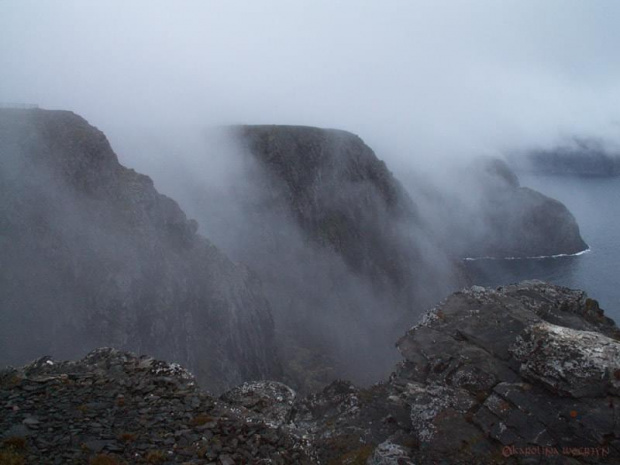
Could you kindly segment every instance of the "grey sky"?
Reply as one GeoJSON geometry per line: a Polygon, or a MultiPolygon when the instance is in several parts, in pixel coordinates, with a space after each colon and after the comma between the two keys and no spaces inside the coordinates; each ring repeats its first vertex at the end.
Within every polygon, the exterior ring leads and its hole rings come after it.
{"type": "Polygon", "coordinates": [[[54,1],[0,0],[0,101],[32,102],[47,108],[73,109],[104,130],[111,125],[168,125],[236,123],[283,123],[338,127],[356,132],[372,145],[394,152],[424,155],[486,153],[516,144],[549,143],[564,134],[605,135],[619,140],[620,126],[620,2],[613,0],[581,1],[558,0],[420,1],[264,1],[54,1]]]}

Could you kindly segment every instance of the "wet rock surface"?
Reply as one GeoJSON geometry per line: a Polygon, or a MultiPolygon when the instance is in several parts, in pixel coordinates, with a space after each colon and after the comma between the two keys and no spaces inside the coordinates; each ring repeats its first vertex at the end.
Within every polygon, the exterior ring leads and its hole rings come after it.
{"type": "Polygon", "coordinates": [[[132,464],[162,459],[160,463],[300,463],[389,465],[418,464],[617,464],[620,460],[620,399],[617,392],[620,375],[620,330],[585,293],[535,281],[531,281],[492,290],[474,286],[456,293],[428,312],[423,320],[397,342],[404,359],[387,381],[362,390],[346,381],[335,381],[319,392],[301,398],[283,384],[266,381],[246,383],[215,399],[198,391],[190,374],[179,367],[108,349],[95,351],[81,361],[58,363],[45,358],[20,369],[7,369],[0,376],[1,429],[6,448],[25,437],[22,454],[34,463],[83,463],[99,454],[114,455],[132,464]]]}

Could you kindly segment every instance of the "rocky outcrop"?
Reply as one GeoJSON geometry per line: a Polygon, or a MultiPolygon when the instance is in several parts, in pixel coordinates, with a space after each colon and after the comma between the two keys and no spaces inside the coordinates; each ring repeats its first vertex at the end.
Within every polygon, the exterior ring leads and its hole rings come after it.
{"type": "Polygon", "coordinates": [[[472,226],[476,236],[467,250],[467,257],[492,257],[496,258],[515,257],[534,257],[573,254],[586,250],[588,246],[580,235],[579,227],[574,217],[564,204],[530,188],[511,185],[507,185],[503,188],[489,188],[485,198],[480,206],[481,224],[472,226]]]}
{"type": "Polygon", "coordinates": [[[302,441],[279,428],[257,419],[250,419],[236,409],[198,389],[193,377],[180,366],[111,349],[97,349],[77,362],[57,362],[45,357],[22,368],[0,371],[0,464],[71,464],[112,465],[144,463],[155,464],[187,463],[228,465],[264,463],[310,463],[302,441]]]}
{"type": "Polygon", "coordinates": [[[431,194],[420,193],[423,217],[429,228],[435,231],[444,248],[463,258],[522,258],[572,254],[585,251],[588,247],[580,234],[579,227],[574,217],[565,205],[532,189],[520,186],[519,179],[503,160],[482,158],[461,169],[453,182],[453,186],[435,187],[431,194]]]}
{"type": "Polygon", "coordinates": [[[387,381],[362,390],[345,381],[335,381],[319,392],[301,398],[283,384],[264,381],[244,384],[226,393],[217,400],[196,392],[189,374],[178,367],[107,349],[96,351],[81,361],[58,363],[45,358],[17,370],[5,370],[0,376],[0,401],[6,416],[0,418],[5,451],[34,458],[54,450],[67,460],[105,454],[145,461],[149,452],[162,454],[161,463],[260,463],[259,458],[270,458],[276,463],[300,463],[388,465],[448,463],[458,465],[477,463],[508,464],[616,464],[620,455],[620,330],[585,293],[535,281],[531,281],[492,290],[474,286],[455,293],[425,315],[397,344],[404,358],[387,381]]]}
{"type": "MultiPolygon", "coordinates": [[[[454,294],[432,310],[397,343],[405,359],[387,382],[367,390],[350,390],[349,398],[338,401],[324,420],[317,419],[324,428],[321,441],[326,444],[342,442],[372,445],[372,452],[392,444],[413,463],[566,463],[616,463],[620,454],[620,434],[618,384],[620,365],[620,331],[585,293],[543,283],[532,281],[491,290],[474,286],[454,294]]],[[[310,400],[310,405],[324,404],[335,395],[325,392],[320,400],[310,400]]],[[[365,450],[357,448],[361,457],[365,450]]]]}
{"type": "Polygon", "coordinates": [[[617,147],[610,147],[601,140],[590,138],[580,138],[576,137],[553,148],[547,149],[536,149],[523,153],[514,154],[511,158],[511,163],[518,169],[539,174],[578,176],[588,176],[607,177],[620,175],[620,152],[617,147]]]}
{"type": "Polygon", "coordinates": [[[143,352],[184,364],[210,389],[221,390],[247,380],[279,376],[270,308],[255,276],[246,268],[233,262],[197,232],[197,222],[190,220],[173,200],[156,192],[151,179],[121,165],[103,133],[72,112],[4,109],[0,111],[0,307],[0,363],[18,364],[44,353],[64,358],[79,356],[96,347],[106,345],[143,352]]]}

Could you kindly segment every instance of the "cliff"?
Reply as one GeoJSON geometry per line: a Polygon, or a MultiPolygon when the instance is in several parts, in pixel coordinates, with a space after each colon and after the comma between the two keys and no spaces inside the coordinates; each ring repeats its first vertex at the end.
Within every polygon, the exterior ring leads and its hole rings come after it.
{"type": "Polygon", "coordinates": [[[478,178],[481,182],[484,196],[480,208],[483,226],[479,236],[470,244],[469,256],[513,257],[525,257],[548,256],[562,254],[572,254],[586,250],[588,246],[582,238],[576,220],[564,204],[529,188],[520,186],[517,177],[503,161],[491,159],[480,163],[478,178]]]}
{"type": "MultiPolygon", "coordinates": [[[[248,241],[253,245],[237,255],[260,274],[269,293],[277,320],[294,341],[303,341],[305,348],[335,357],[329,364],[335,371],[362,382],[375,381],[386,374],[397,356],[391,349],[391,341],[417,318],[416,309],[436,301],[464,283],[458,264],[435,242],[431,232],[422,228],[415,203],[386,166],[358,136],[345,131],[296,126],[243,126],[236,129],[236,135],[253,170],[250,180],[254,185],[252,200],[244,208],[248,241]],[[258,256],[254,251],[260,247],[270,257],[258,256]]],[[[286,355],[299,353],[295,348],[286,355]]]]}
{"type": "Polygon", "coordinates": [[[607,177],[620,175],[620,152],[617,147],[611,147],[603,141],[597,139],[575,137],[554,147],[535,149],[522,153],[514,154],[511,158],[511,163],[518,169],[540,174],[571,176],[586,176],[607,177]]]}
{"type": "Polygon", "coordinates": [[[420,315],[418,310],[432,304],[468,282],[458,260],[465,257],[523,257],[578,252],[587,248],[572,215],[562,204],[529,189],[520,187],[516,175],[502,162],[487,159],[458,170],[453,180],[427,185],[424,180],[407,184],[407,190],[360,137],[345,131],[309,127],[272,125],[233,127],[231,133],[235,144],[212,143],[190,176],[177,174],[175,193],[199,221],[208,236],[230,256],[245,263],[259,275],[272,306],[288,381],[298,387],[316,388],[338,374],[362,383],[374,382],[386,375],[398,356],[391,348],[393,340],[420,315]],[[209,167],[220,165],[235,167],[214,182],[209,167]],[[213,186],[219,182],[228,186],[219,192],[213,186]]]}
{"type": "Polygon", "coordinates": [[[462,258],[524,258],[578,253],[588,248],[580,233],[579,227],[572,213],[560,202],[532,189],[521,186],[518,177],[503,160],[491,158],[480,158],[459,168],[451,177],[440,184],[419,189],[414,186],[410,189],[423,208],[422,217],[428,228],[434,231],[443,248],[462,258]]]}
{"type": "Polygon", "coordinates": [[[455,293],[430,311],[396,343],[404,358],[388,380],[363,390],[345,381],[336,381],[322,391],[302,398],[285,385],[267,381],[244,384],[215,399],[197,391],[189,374],[179,367],[109,349],[97,350],[79,362],[56,362],[44,357],[22,368],[0,371],[0,400],[5,413],[0,419],[3,444],[0,457],[27,458],[33,463],[53,456],[57,463],[83,463],[87,460],[111,460],[91,463],[216,463],[224,465],[257,463],[270,458],[270,463],[395,465],[448,463],[458,465],[477,463],[508,464],[533,463],[615,464],[620,456],[620,330],[584,292],[532,281],[495,289],[472,287],[455,293]]]}
{"type": "Polygon", "coordinates": [[[443,271],[443,278],[450,279],[450,273],[445,270],[437,270],[424,254],[423,249],[433,245],[428,232],[420,229],[417,207],[400,183],[375,154],[359,137],[345,131],[293,126],[246,126],[238,129],[250,152],[266,171],[268,188],[272,194],[271,202],[282,200],[305,235],[314,242],[338,255],[353,272],[368,278],[378,290],[401,296],[402,302],[419,302],[420,289],[443,271]]]}
{"type": "Polygon", "coordinates": [[[271,309],[251,271],[233,262],[197,232],[197,222],[188,219],[175,201],[156,192],[151,179],[121,165],[103,133],[72,112],[0,109],[0,113],[0,247],[0,364],[19,364],[41,353],[67,358],[79,356],[96,347],[106,345],[143,352],[185,364],[209,389],[220,390],[244,380],[278,376],[280,366],[276,360],[271,309]]]}

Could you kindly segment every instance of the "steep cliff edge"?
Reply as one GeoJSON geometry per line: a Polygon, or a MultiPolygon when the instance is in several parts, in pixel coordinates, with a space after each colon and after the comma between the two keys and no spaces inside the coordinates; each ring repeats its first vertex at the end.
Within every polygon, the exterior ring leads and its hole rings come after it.
{"type": "Polygon", "coordinates": [[[387,381],[362,390],[345,381],[336,381],[320,392],[300,398],[288,386],[268,381],[243,384],[215,399],[197,390],[190,375],[180,367],[109,349],[101,349],[76,362],[57,362],[44,357],[22,368],[0,370],[0,445],[0,457],[27,458],[34,463],[53,458],[49,463],[84,463],[89,459],[100,459],[102,463],[291,464],[367,465],[496,464],[617,464],[620,457],[620,330],[584,292],[532,281],[495,289],[472,287],[455,293],[433,309],[397,342],[404,359],[387,381]]]}
{"type": "Polygon", "coordinates": [[[183,363],[210,389],[220,390],[244,380],[277,376],[279,368],[274,349],[273,326],[269,305],[251,272],[234,263],[197,232],[197,223],[188,219],[174,201],[156,191],[150,178],[120,165],[105,136],[79,116],[62,111],[4,109],[0,111],[0,267],[0,363],[21,363],[41,353],[67,358],[81,355],[95,347],[105,345],[151,353],[158,357],[183,363]]]}
{"type": "MultiPolygon", "coordinates": [[[[375,381],[386,374],[395,361],[391,341],[417,318],[415,310],[438,300],[464,283],[458,264],[435,242],[431,232],[422,228],[415,203],[386,166],[359,137],[346,131],[296,126],[245,126],[235,128],[235,134],[245,149],[244,153],[254,166],[254,195],[244,208],[248,242],[252,244],[237,255],[259,273],[268,290],[280,328],[292,335],[294,342],[303,341],[306,348],[332,356],[334,371],[362,382],[375,381]],[[255,249],[262,249],[268,257],[256,255],[255,249]]],[[[300,353],[294,349],[287,354],[300,353]]]]}
{"type": "Polygon", "coordinates": [[[427,223],[427,228],[434,231],[438,242],[453,255],[463,258],[519,258],[574,254],[586,250],[588,246],[581,236],[578,224],[570,211],[560,202],[532,189],[521,186],[518,177],[503,160],[491,158],[480,158],[460,167],[440,184],[421,188],[411,187],[413,197],[420,200],[422,220],[427,223]]]}
{"type": "Polygon", "coordinates": [[[497,159],[480,161],[477,176],[483,188],[484,197],[480,207],[483,225],[480,235],[471,244],[469,252],[470,256],[514,257],[530,257],[577,253],[586,250],[588,246],[581,237],[578,225],[574,217],[564,204],[529,188],[520,186],[517,176],[512,172],[505,162],[497,159]]]}
{"type": "Polygon", "coordinates": [[[259,159],[270,174],[269,180],[273,191],[278,190],[303,230],[314,241],[333,250],[340,255],[351,269],[368,276],[379,285],[390,286],[399,291],[405,291],[415,285],[416,267],[420,260],[419,244],[402,228],[415,227],[417,219],[415,206],[405,191],[386,166],[360,138],[344,131],[292,126],[248,126],[240,129],[242,137],[247,141],[251,153],[259,159]],[[409,244],[403,243],[408,238],[409,244]]]}
{"type": "Polygon", "coordinates": [[[345,131],[310,127],[273,125],[234,127],[231,131],[236,147],[221,149],[221,165],[236,166],[231,175],[221,177],[230,189],[215,193],[206,167],[216,164],[218,148],[208,149],[204,158],[194,164],[193,181],[173,189],[177,198],[190,200],[185,204],[205,229],[207,235],[230,256],[249,265],[260,276],[272,306],[291,383],[316,387],[315,380],[324,382],[338,373],[361,382],[375,381],[386,375],[398,356],[391,348],[392,341],[419,316],[417,312],[467,283],[458,258],[489,256],[497,257],[550,255],[577,252],[586,248],[573,217],[562,204],[521,186],[506,164],[493,160],[475,163],[457,171],[454,181],[426,185],[423,180],[404,187],[360,137],[345,131]]]}
{"type": "MultiPolygon", "coordinates": [[[[404,358],[387,381],[361,390],[348,382],[336,381],[322,391],[298,400],[288,407],[283,424],[300,436],[310,437],[321,463],[339,464],[358,463],[370,465],[393,464],[408,465],[446,463],[458,465],[477,463],[501,464],[554,463],[616,464],[620,457],[620,330],[585,293],[536,281],[528,281],[492,290],[475,286],[455,293],[427,313],[397,344],[404,358]]],[[[226,396],[229,403],[246,407],[250,398],[236,391],[236,396],[226,396]]],[[[264,415],[276,412],[273,403],[265,402],[264,415]]],[[[262,408],[252,404],[251,415],[260,416],[262,408]]],[[[262,395],[269,398],[266,388],[262,395]]]]}

